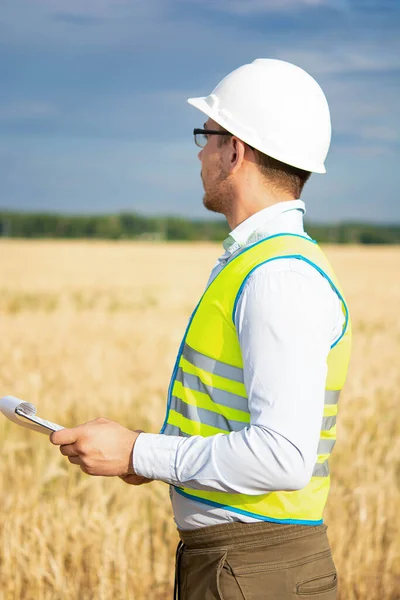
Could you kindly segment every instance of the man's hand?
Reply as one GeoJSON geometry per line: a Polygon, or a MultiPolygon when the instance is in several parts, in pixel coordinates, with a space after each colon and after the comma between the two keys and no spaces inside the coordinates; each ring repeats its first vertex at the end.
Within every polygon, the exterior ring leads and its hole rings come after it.
{"type": "Polygon", "coordinates": [[[133,450],[136,440],[142,431],[140,430],[132,431],[113,421],[103,418],[97,419],[70,429],[65,429],[51,433],[50,440],[54,445],[59,445],[61,454],[68,457],[70,462],[79,466],[85,473],[95,476],[118,476],[124,479],[131,477],[145,480],[146,478],[138,476],[134,473],[133,464],[133,450]]]}

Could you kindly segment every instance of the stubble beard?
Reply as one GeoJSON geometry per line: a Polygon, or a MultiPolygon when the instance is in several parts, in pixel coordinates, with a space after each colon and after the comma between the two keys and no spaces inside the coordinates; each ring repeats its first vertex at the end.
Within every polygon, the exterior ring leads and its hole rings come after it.
{"type": "Polygon", "coordinates": [[[232,194],[231,185],[227,174],[223,171],[221,162],[219,165],[219,171],[218,175],[211,185],[207,189],[202,175],[203,184],[205,191],[203,198],[203,204],[208,211],[226,215],[232,202],[232,194]]]}

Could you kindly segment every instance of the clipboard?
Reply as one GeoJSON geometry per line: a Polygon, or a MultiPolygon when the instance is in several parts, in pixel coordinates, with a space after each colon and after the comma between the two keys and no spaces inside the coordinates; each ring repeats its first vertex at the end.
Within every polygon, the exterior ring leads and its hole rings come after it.
{"type": "Polygon", "coordinates": [[[4,414],[8,419],[21,426],[47,435],[54,431],[58,431],[64,428],[64,427],[36,416],[37,408],[32,404],[12,396],[5,396],[0,399],[0,412],[4,414]]]}

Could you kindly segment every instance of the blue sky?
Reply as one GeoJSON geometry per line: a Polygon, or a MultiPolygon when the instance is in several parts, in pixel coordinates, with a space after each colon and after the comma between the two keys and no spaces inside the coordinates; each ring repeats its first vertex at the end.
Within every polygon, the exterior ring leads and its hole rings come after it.
{"type": "Polygon", "coordinates": [[[318,80],[325,92],[331,109],[333,137],[325,175],[313,175],[303,193],[309,221],[318,222],[353,220],[400,223],[400,204],[395,183],[400,154],[399,138],[400,44],[400,3],[396,0],[0,0],[0,208],[75,213],[105,213],[135,211],[147,214],[181,214],[187,217],[213,217],[203,208],[200,169],[191,131],[205,122],[202,114],[185,102],[188,97],[208,94],[228,72],[258,57],[280,58],[301,66],[318,80]]]}

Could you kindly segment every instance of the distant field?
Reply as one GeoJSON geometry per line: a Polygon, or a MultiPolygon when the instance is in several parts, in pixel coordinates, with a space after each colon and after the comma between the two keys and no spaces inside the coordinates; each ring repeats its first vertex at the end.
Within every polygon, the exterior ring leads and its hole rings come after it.
{"type": "MultiPolygon", "coordinates": [[[[2,240],[0,246],[0,395],[11,394],[36,404],[45,418],[70,426],[104,415],[131,427],[158,433],[164,419],[167,389],[177,350],[192,310],[221,251],[218,244],[171,244],[2,240]]],[[[0,417],[0,600],[126,600],[141,599],[164,600],[172,598],[175,550],[178,539],[170,507],[167,485],[159,482],[137,488],[128,486],[118,479],[90,478],[71,466],[43,436],[19,428],[0,417]]],[[[400,279],[400,247],[326,246],[326,251],[344,287],[353,317],[354,347],[348,381],[340,400],[338,439],[331,461],[332,483],[325,519],[340,580],[340,600],[400,600],[400,536],[399,525],[400,495],[400,279]]]]}

